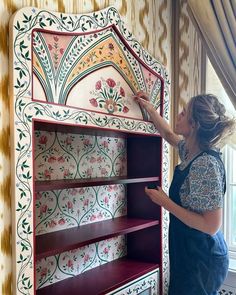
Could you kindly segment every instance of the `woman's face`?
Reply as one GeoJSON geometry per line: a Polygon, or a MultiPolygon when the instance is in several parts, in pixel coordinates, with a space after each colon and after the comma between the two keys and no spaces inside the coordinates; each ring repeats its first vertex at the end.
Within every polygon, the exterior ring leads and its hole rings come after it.
{"type": "Polygon", "coordinates": [[[192,125],[189,121],[188,112],[188,103],[178,115],[177,117],[177,121],[175,125],[175,131],[176,133],[185,137],[189,137],[191,135],[192,129],[193,131],[192,125]]]}

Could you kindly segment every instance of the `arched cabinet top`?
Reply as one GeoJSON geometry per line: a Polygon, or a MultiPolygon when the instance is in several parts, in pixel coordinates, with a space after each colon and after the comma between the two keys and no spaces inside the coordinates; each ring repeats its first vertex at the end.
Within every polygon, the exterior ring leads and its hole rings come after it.
{"type": "MultiPolygon", "coordinates": [[[[40,105],[45,104],[56,109],[54,113],[59,115],[51,118],[45,118],[45,120],[61,120],[60,108],[69,113],[76,110],[89,117],[94,115],[99,123],[98,117],[103,121],[112,121],[110,126],[97,123],[97,127],[111,128],[115,125],[124,125],[121,121],[129,120],[128,125],[133,125],[131,129],[127,126],[123,129],[128,132],[156,133],[155,128],[148,123],[143,123],[148,120],[147,114],[134,102],[132,95],[137,91],[142,90],[148,93],[151,101],[155,107],[162,115],[167,116],[169,85],[168,77],[165,69],[162,64],[152,57],[125,26],[116,8],[110,7],[99,11],[86,14],[67,14],[48,11],[30,7],[26,7],[16,12],[11,19],[11,54],[13,63],[11,84],[11,93],[14,100],[27,99],[40,105]],[[113,122],[118,119],[119,124],[113,122]]],[[[89,120],[88,125],[93,125],[93,121],[89,120]]],[[[68,122],[70,124],[81,122],[68,122]]]]}

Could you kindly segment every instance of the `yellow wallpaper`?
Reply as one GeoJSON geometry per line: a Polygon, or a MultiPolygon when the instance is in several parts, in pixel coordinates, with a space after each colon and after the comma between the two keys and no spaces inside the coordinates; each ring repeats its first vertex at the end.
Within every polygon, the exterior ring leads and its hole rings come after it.
{"type": "Polygon", "coordinates": [[[201,42],[193,25],[188,15],[187,8],[187,4],[186,0],[180,0],[180,4],[179,9],[180,9],[179,20],[179,106],[184,105],[191,97],[195,95],[200,94],[202,86],[201,84],[202,62],[203,55],[201,42]]]}
{"type": "Polygon", "coordinates": [[[118,9],[127,27],[150,53],[166,66],[169,72],[171,63],[170,53],[171,45],[171,0],[88,0],[2,0],[0,6],[0,65],[1,63],[0,72],[0,238],[1,242],[0,255],[0,295],[11,295],[11,275],[12,271],[11,262],[11,216],[10,175],[9,120],[9,106],[8,85],[8,23],[11,15],[17,10],[26,6],[30,6],[69,13],[82,13],[94,11],[113,5],[118,9]]]}

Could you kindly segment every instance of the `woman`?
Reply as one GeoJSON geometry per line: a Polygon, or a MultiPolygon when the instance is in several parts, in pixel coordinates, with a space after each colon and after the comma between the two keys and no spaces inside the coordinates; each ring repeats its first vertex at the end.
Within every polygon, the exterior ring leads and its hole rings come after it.
{"type": "Polygon", "coordinates": [[[222,220],[222,207],[225,190],[225,175],[224,166],[221,160],[219,152],[216,147],[225,135],[231,132],[234,125],[234,121],[225,116],[225,108],[214,95],[201,95],[193,97],[184,109],[178,116],[174,133],[167,123],[155,110],[145,93],[139,92],[133,97],[149,114],[151,119],[163,138],[173,146],[178,148],[181,164],[176,167],[169,192],[170,199],[160,187],[153,189],[145,188],[145,192],[153,202],[163,207],[170,212],[169,241],[170,269],[170,276],[169,295],[211,295],[215,294],[225,278],[228,270],[228,254],[227,247],[220,229],[222,220]],[[184,137],[182,141],[180,136],[184,137]]]}

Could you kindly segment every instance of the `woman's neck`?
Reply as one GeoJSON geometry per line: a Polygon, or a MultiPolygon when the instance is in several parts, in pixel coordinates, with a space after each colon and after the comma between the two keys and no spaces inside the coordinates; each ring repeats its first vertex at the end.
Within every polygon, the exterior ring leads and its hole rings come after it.
{"type": "Polygon", "coordinates": [[[194,156],[201,152],[201,149],[200,149],[198,144],[196,140],[197,139],[190,138],[189,139],[185,139],[186,144],[187,158],[188,160],[193,158],[193,156],[194,156]]]}

